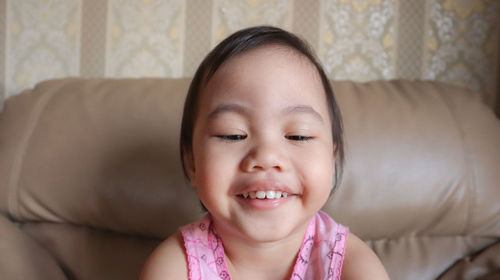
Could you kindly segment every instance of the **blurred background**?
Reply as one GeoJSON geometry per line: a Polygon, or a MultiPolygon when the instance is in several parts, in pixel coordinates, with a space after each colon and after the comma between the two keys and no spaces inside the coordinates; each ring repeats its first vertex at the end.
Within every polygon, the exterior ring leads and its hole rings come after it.
{"type": "Polygon", "coordinates": [[[244,27],[265,24],[278,26],[293,32],[307,40],[316,51],[331,79],[365,81],[384,79],[424,79],[441,81],[465,87],[477,91],[488,105],[500,111],[499,84],[499,67],[500,1],[494,0],[0,0],[0,104],[7,98],[43,80],[70,76],[126,78],[131,77],[191,77],[207,52],[229,34],[244,27]]]}

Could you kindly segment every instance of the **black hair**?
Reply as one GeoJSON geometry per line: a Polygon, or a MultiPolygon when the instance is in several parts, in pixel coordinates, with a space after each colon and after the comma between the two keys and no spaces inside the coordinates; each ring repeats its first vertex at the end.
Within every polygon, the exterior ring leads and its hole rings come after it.
{"type": "Polygon", "coordinates": [[[191,82],[185,102],[181,126],[180,147],[182,166],[185,175],[189,181],[189,176],[186,167],[186,163],[184,158],[186,151],[192,152],[192,140],[195,121],[197,116],[199,96],[203,88],[219,68],[224,63],[234,57],[259,47],[273,45],[286,47],[305,57],[314,65],[320,76],[323,87],[325,92],[329,114],[332,125],[332,137],[336,156],[335,165],[335,180],[333,183],[332,193],[337,187],[340,181],[342,174],[344,162],[344,152],[343,129],[341,114],[335,99],[329,80],[314,53],[307,43],[295,35],[279,28],[270,26],[257,26],[240,30],[234,33],[218,44],[203,60],[197,70],[191,82]]]}

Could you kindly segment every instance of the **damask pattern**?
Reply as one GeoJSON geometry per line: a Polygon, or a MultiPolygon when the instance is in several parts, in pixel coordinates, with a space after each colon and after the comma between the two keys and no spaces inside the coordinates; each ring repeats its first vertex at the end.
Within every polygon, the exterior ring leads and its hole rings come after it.
{"type": "Polygon", "coordinates": [[[316,45],[319,41],[319,23],[320,5],[319,1],[310,1],[294,0],[293,17],[293,32],[309,43],[310,47],[316,50],[318,46],[316,45]]]}
{"type": "Polygon", "coordinates": [[[422,58],[423,49],[424,27],[423,23],[424,21],[426,2],[421,0],[406,0],[404,1],[400,1],[398,7],[399,10],[398,15],[399,19],[397,25],[397,39],[398,39],[396,51],[396,77],[406,79],[418,79],[422,77],[422,67],[423,63],[422,58]]]}
{"type": "Polygon", "coordinates": [[[486,103],[493,107],[500,91],[498,79],[499,67],[500,1],[493,0],[192,0],[0,0],[0,27],[5,26],[5,32],[0,32],[0,84],[6,97],[18,93],[42,80],[70,76],[97,77],[141,77],[145,76],[168,77],[192,76],[199,63],[212,47],[232,32],[248,26],[267,24],[285,28],[308,40],[315,49],[330,78],[363,81],[398,78],[437,80],[466,87],[481,92],[486,103]]]}
{"type": "Polygon", "coordinates": [[[190,77],[194,76],[196,70],[203,59],[210,50],[211,48],[211,25],[212,5],[211,1],[199,0],[186,0],[186,23],[184,47],[184,76],[190,77]]]}
{"type": "Polygon", "coordinates": [[[181,77],[183,70],[183,50],[185,7],[185,1],[169,0],[109,0],[107,48],[106,75],[114,77],[141,77],[145,76],[160,77],[181,77]]]}
{"type": "Polygon", "coordinates": [[[320,57],[331,78],[336,79],[345,79],[362,81],[393,78],[395,73],[395,31],[397,7],[397,0],[357,0],[353,1],[345,0],[323,0],[321,30],[320,57]]]}
{"type": "Polygon", "coordinates": [[[6,19],[7,11],[6,12],[7,7],[6,0],[0,0],[0,108],[0,112],[2,112],[4,106],[5,92],[5,74],[6,58],[6,54],[4,50],[6,43],[6,20],[1,20],[2,19],[6,19]]]}
{"type": "Polygon", "coordinates": [[[490,74],[496,72],[494,61],[498,47],[498,28],[496,24],[499,11],[499,1],[487,0],[428,0],[428,9],[427,28],[425,41],[424,68],[424,78],[443,81],[467,87],[484,93],[488,102],[492,104],[493,94],[492,90],[497,76],[490,74]]]}
{"type": "Polygon", "coordinates": [[[82,3],[81,39],[81,51],[80,75],[85,78],[96,77],[101,77],[105,75],[106,29],[107,2],[100,0],[84,0],[82,3]]]}
{"type": "Polygon", "coordinates": [[[214,46],[219,42],[230,34],[240,29],[251,26],[258,25],[271,25],[278,26],[282,28],[290,30],[292,23],[293,2],[288,0],[215,0],[214,5],[214,10],[212,30],[212,46],[214,46]]]}
{"type": "Polygon", "coordinates": [[[81,2],[77,0],[53,0],[49,1],[31,0],[7,1],[7,8],[6,72],[6,96],[9,96],[46,79],[78,75],[79,65],[80,28],[81,2]]]}

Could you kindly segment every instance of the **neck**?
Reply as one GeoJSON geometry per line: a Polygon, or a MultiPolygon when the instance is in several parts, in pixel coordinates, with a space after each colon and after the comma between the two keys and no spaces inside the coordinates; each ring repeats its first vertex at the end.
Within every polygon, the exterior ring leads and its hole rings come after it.
{"type": "Polygon", "coordinates": [[[309,224],[301,228],[290,235],[283,239],[269,242],[256,241],[242,238],[223,230],[221,231],[217,228],[219,234],[223,242],[227,262],[230,273],[233,279],[290,279],[296,260],[299,251],[303,241],[304,236],[309,224]]]}

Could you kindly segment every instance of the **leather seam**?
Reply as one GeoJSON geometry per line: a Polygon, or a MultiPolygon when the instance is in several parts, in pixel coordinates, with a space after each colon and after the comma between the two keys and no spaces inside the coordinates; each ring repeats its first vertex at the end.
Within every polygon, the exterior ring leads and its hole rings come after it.
{"type": "Polygon", "coordinates": [[[364,242],[372,242],[370,243],[379,242],[393,242],[401,240],[405,240],[412,241],[410,240],[431,239],[441,239],[445,238],[446,239],[450,238],[479,239],[488,239],[500,241],[500,236],[482,236],[466,235],[458,234],[456,235],[429,235],[399,236],[392,238],[367,239],[363,239],[364,242]]]}
{"type": "MultiPolygon", "coordinates": [[[[22,171],[22,167],[24,163],[25,155],[35,129],[38,123],[41,114],[52,97],[54,92],[50,93],[51,94],[42,95],[38,102],[34,105],[24,132],[15,154],[16,155],[13,162],[11,175],[8,184],[8,210],[11,216],[19,220],[21,217],[18,200],[19,196],[19,181],[22,171]]],[[[32,92],[27,94],[36,94],[36,86],[32,92]]]]}
{"type": "Polygon", "coordinates": [[[451,104],[443,97],[444,91],[439,91],[438,96],[445,105],[453,119],[455,126],[456,130],[460,136],[460,141],[462,149],[463,155],[464,165],[465,163],[466,186],[467,198],[468,196],[466,215],[465,222],[463,227],[462,234],[465,235],[469,230],[475,206],[476,194],[476,181],[475,174],[474,161],[471,156],[470,150],[468,147],[466,138],[466,133],[461,124],[458,115],[451,104]]]}

